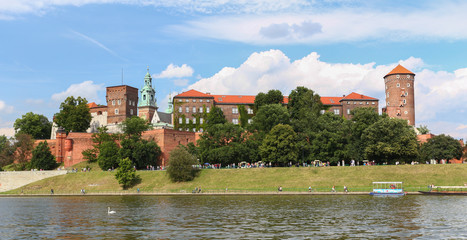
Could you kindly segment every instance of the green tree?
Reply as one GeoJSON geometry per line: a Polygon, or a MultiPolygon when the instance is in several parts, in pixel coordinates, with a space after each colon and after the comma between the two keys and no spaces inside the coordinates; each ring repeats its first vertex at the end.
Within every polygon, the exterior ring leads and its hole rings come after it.
{"type": "Polygon", "coordinates": [[[13,163],[14,159],[14,154],[15,150],[14,146],[10,140],[5,135],[1,135],[3,136],[0,136],[0,167],[2,167],[10,164],[13,163]]]}
{"type": "Polygon", "coordinates": [[[447,135],[441,134],[442,135],[435,136],[430,139],[425,143],[421,145],[421,156],[422,160],[429,160],[433,159],[437,160],[446,159],[444,160],[456,159],[460,159],[462,156],[462,147],[459,141],[447,135]]]}
{"type": "Polygon", "coordinates": [[[298,149],[296,141],[297,136],[292,127],[289,125],[278,124],[267,134],[262,144],[259,149],[262,160],[268,162],[276,163],[280,165],[285,165],[289,162],[295,163],[298,159],[298,149]]]}
{"type": "Polygon", "coordinates": [[[34,169],[52,170],[57,167],[57,163],[54,156],[52,154],[48,145],[47,141],[44,141],[39,143],[37,147],[32,151],[31,168],[34,169]]]}
{"type": "Polygon", "coordinates": [[[190,181],[194,179],[198,174],[200,170],[194,166],[198,164],[196,157],[191,154],[184,148],[179,146],[170,152],[169,163],[169,167],[167,168],[167,172],[169,179],[173,182],[181,182],[190,181]]]}
{"type": "Polygon", "coordinates": [[[137,169],[146,169],[147,165],[157,166],[157,161],[161,154],[161,150],[159,146],[153,141],[149,141],[142,139],[137,139],[131,138],[129,139],[125,139],[121,141],[121,147],[119,151],[119,155],[121,159],[125,158],[129,158],[137,169]]]}
{"type": "Polygon", "coordinates": [[[121,184],[123,189],[126,189],[134,185],[140,179],[138,175],[136,175],[136,170],[133,168],[131,159],[125,158],[120,160],[118,165],[119,165],[117,172],[115,176],[118,181],[119,184],[121,184]]]}
{"type": "Polygon", "coordinates": [[[217,124],[223,124],[227,122],[222,110],[221,109],[217,107],[213,107],[207,117],[207,127],[217,124]]]}
{"type": "Polygon", "coordinates": [[[426,134],[430,133],[430,131],[426,125],[422,125],[416,129],[418,130],[420,134],[426,134]]]}
{"type": "Polygon", "coordinates": [[[39,114],[35,114],[31,112],[28,112],[20,118],[16,119],[14,126],[16,133],[23,133],[31,135],[35,139],[50,139],[52,124],[45,116],[39,114]]]}
{"type": "Polygon", "coordinates": [[[365,145],[364,152],[364,156],[369,160],[374,160],[378,163],[382,163],[386,162],[391,165],[397,161],[402,162],[410,162],[416,160],[418,157],[418,145],[416,135],[414,129],[408,125],[406,120],[390,118],[383,118],[370,126],[362,133],[362,141],[365,145]]]}
{"type": "Polygon", "coordinates": [[[99,148],[100,153],[97,159],[98,164],[101,169],[105,171],[109,169],[112,169],[118,167],[119,157],[118,155],[119,149],[118,145],[114,142],[112,141],[108,141],[102,143],[99,148]]]}
{"type": "Polygon", "coordinates": [[[283,102],[283,97],[284,99],[282,92],[279,90],[269,90],[267,94],[261,92],[256,95],[254,103],[255,109],[259,109],[262,106],[270,104],[282,104],[283,102]]]}
{"type": "Polygon", "coordinates": [[[90,123],[92,118],[91,116],[89,107],[87,105],[88,101],[84,98],[79,97],[75,99],[72,95],[65,100],[65,101],[61,103],[60,108],[60,112],[55,115],[54,122],[59,126],[63,127],[68,135],[69,131],[76,132],[84,132],[90,127],[90,123]]]}
{"type": "Polygon", "coordinates": [[[270,104],[266,105],[260,107],[256,115],[253,119],[252,128],[255,130],[262,131],[266,133],[270,131],[272,128],[278,124],[290,124],[290,116],[286,108],[280,104],[270,104]]]}
{"type": "Polygon", "coordinates": [[[309,160],[317,160],[328,161],[332,164],[337,164],[338,161],[346,158],[346,150],[347,140],[345,134],[344,118],[329,112],[326,113],[318,117],[316,123],[318,131],[312,133],[310,137],[310,155],[309,160]]]}
{"type": "Polygon", "coordinates": [[[34,141],[31,135],[27,134],[19,133],[20,134],[16,134],[16,141],[14,145],[14,149],[15,154],[14,155],[17,163],[15,166],[15,170],[26,170],[29,166],[28,162],[30,155],[31,157],[31,152],[33,148],[34,141]]]}
{"type": "Polygon", "coordinates": [[[121,128],[125,135],[130,138],[134,138],[138,139],[141,137],[143,132],[152,129],[152,125],[146,120],[137,116],[133,116],[130,118],[128,118],[124,120],[121,124],[121,128]]]}
{"type": "Polygon", "coordinates": [[[345,122],[347,128],[343,131],[347,131],[348,140],[347,151],[347,157],[344,158],[346,159],[364,160],[364,151],[365,145],[362,139],[362,135],[365,130],[370,126],[378,121],[383,117],[376,112],[374,108],[368,107],[364,107],[362,108],[357,108],[351,111],[352,119],[345,122]]]}
{"type": "Polygon", "coordinates": [[[314,128],[314,124],[317,118],[320,114],[320,111],[324,109],[324,106],[321,101],[321,97],[316,93],[312,90],[302,86],[299,86],[289,94],[288,109],[291,119],[291,123],[294,128],[295,132],[304,132],[317,131],[314,128]]]}

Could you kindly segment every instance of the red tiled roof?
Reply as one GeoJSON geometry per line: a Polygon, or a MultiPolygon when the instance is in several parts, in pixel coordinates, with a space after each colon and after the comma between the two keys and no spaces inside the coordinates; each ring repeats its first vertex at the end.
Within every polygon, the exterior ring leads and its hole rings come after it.
{"type": "Polygon", "coordinates": [[[179,94],[173,97],[213,97],[213,95],[203,93],[192,89],[192,90],[187,91],[179,94]]]}
{"type": "Polygon", "coordinates": [[[392,71],[385,75],[385,77],[390,75],[397,74],[411,74],[415,75],[415,74],[399,64],[399,65],[396,66],[392,71]]]}
{"type": "Polygon", "coordinates": [[[342,98],[341,101],[344,100],[377,100],[379,99],[370,97],[360,94],[353,92],[352,93],[342,98]]]}
{"type": "Polygon", "coordinates": [[[344,97],[321,97],[321,102],[325,105],[341,105],[340,100],[344,97]]]}
{"type": "Polygon", "coordinates": [[[90,109],[95,107],[99,107],[98,106],[95,102],[92,102],[87,104],[90,109]]]}
{"type": "Polygon", "coordinates": [[[254,104],[255,96],[247,95],[213,95],[214,99],[215,102],[220,104],[225,103],[223,104],[232,103],[237,103],[250,104],[254,104]]]}

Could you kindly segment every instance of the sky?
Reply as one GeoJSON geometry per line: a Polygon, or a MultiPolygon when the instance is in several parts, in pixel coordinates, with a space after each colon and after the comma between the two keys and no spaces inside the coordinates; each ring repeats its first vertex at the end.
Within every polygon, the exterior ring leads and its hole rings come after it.
{"type": "Polygon", "coordinates": [[[14,136],[13,122],[27,112],[42,114],[52,120],[52,116],[59,111],[59,105],[68,96],[83,96],[90,102],[105,104],[105,87],[124,84],[141,89],[148,66],[152,76],[159,109],[165,111],[170,94],[176,94],[190,89],[217,94],[255,95],[273,89],[281,90],[285,96],[298,86],[306,86],[322,96],[341,96],[355,92],[379,99],[380,108],[385,106],[383,77],[400,63],[415,74],[415,94],[416,126],[426,125],[434,134],[446,134],[467,140],[467,14],[467,1],[403,0],[221,0],[217,1],[193,0],[0,0],[0,135],[14,136]]]}

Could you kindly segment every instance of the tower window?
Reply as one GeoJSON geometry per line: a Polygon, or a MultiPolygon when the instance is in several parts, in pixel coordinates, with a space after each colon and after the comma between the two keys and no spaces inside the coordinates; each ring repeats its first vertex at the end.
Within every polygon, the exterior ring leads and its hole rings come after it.
{"type": "Polygon", "coordinates": [[[401,75],[396,75],[396,79],[397,77],[399,80],[400,76],[401,75]]]}
{"type": "Polygon", "coordinates": [[[407,75],[407,78],[410,79],[410,75],[407,75]]]}
{"type": "Polygon", "coordinates": [[[146,101],[146,95],[143,95],[143,100],[146,101]]]}
{"type": "Polygon", "coordinates": [[[410,87],[411,86],[410,83],[407,83],[407,87],[410,87]]]}
{"type": "Polygon", "coordinates": [[[404,111],[404,114],[408,114],[408,111],[404,111]]]}
{"type": "Polygon", "coordinates": [[[115,114],[119,114],[119,109],[115,109],[115,114]]]}
{"type": "Polygon", "coordinates": [[[400,87],[400,83],[397,83],[396,86],[399,87],[400,87]]]}
{"type": "Polygon", "coordinates": [[[133,109],[130,109],[130,115],[133,115],[133,109]]]}
{"type": "Polygon", "coordinates": [[[404,98],[403,103],[406,104],[406,99],[405,100],[404,98]]]}
{"type": "Polygon", "coordinates": [[[118,105],[121,105],[121,101],[122,100],[118,99],[118,105]]]}
{"type": "Polygon", "coordinates": [[[405,92],[405,96],[408,96],[408,92],[405,92]]]}
{"type": "Polygon", "coordinates": [[[154,96],[152,94],[151,96],[151,101],[155,100],[154,99],[154,96]]]}
{"type": "Polygon", "coordinates": [[[112,105],[115,105],[115,100],[112,100],[112,105]]]}

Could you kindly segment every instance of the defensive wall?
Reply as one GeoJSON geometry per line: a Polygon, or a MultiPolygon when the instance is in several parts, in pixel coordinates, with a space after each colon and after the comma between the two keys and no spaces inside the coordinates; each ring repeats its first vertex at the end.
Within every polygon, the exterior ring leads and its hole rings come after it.
{"type": "MultiPolygon", "coordinates": [[[[43,141],[47,141],[52,154],[55,156],[58,163],[63,163],[66,168],[81,162],[86,161],[83,157],[82,153],[84,150],[93,148],[92,133],[76,133],[72,132],[67,135],[63,132],[57,132],[56,139],[42,140],[36,140],[34,145],[36,146],[43,141]]],[[[156,164],[164,167],[168,165],[169,153],[180,144],[186,145],[190,142],[196,144],[196,140],[199,139],[200,133],[181,131],[170,129],[156,129],[144,132],[143,131],[142,138],[144,139],[156,142],[161,149],[162,153],[156,164]]]]}

